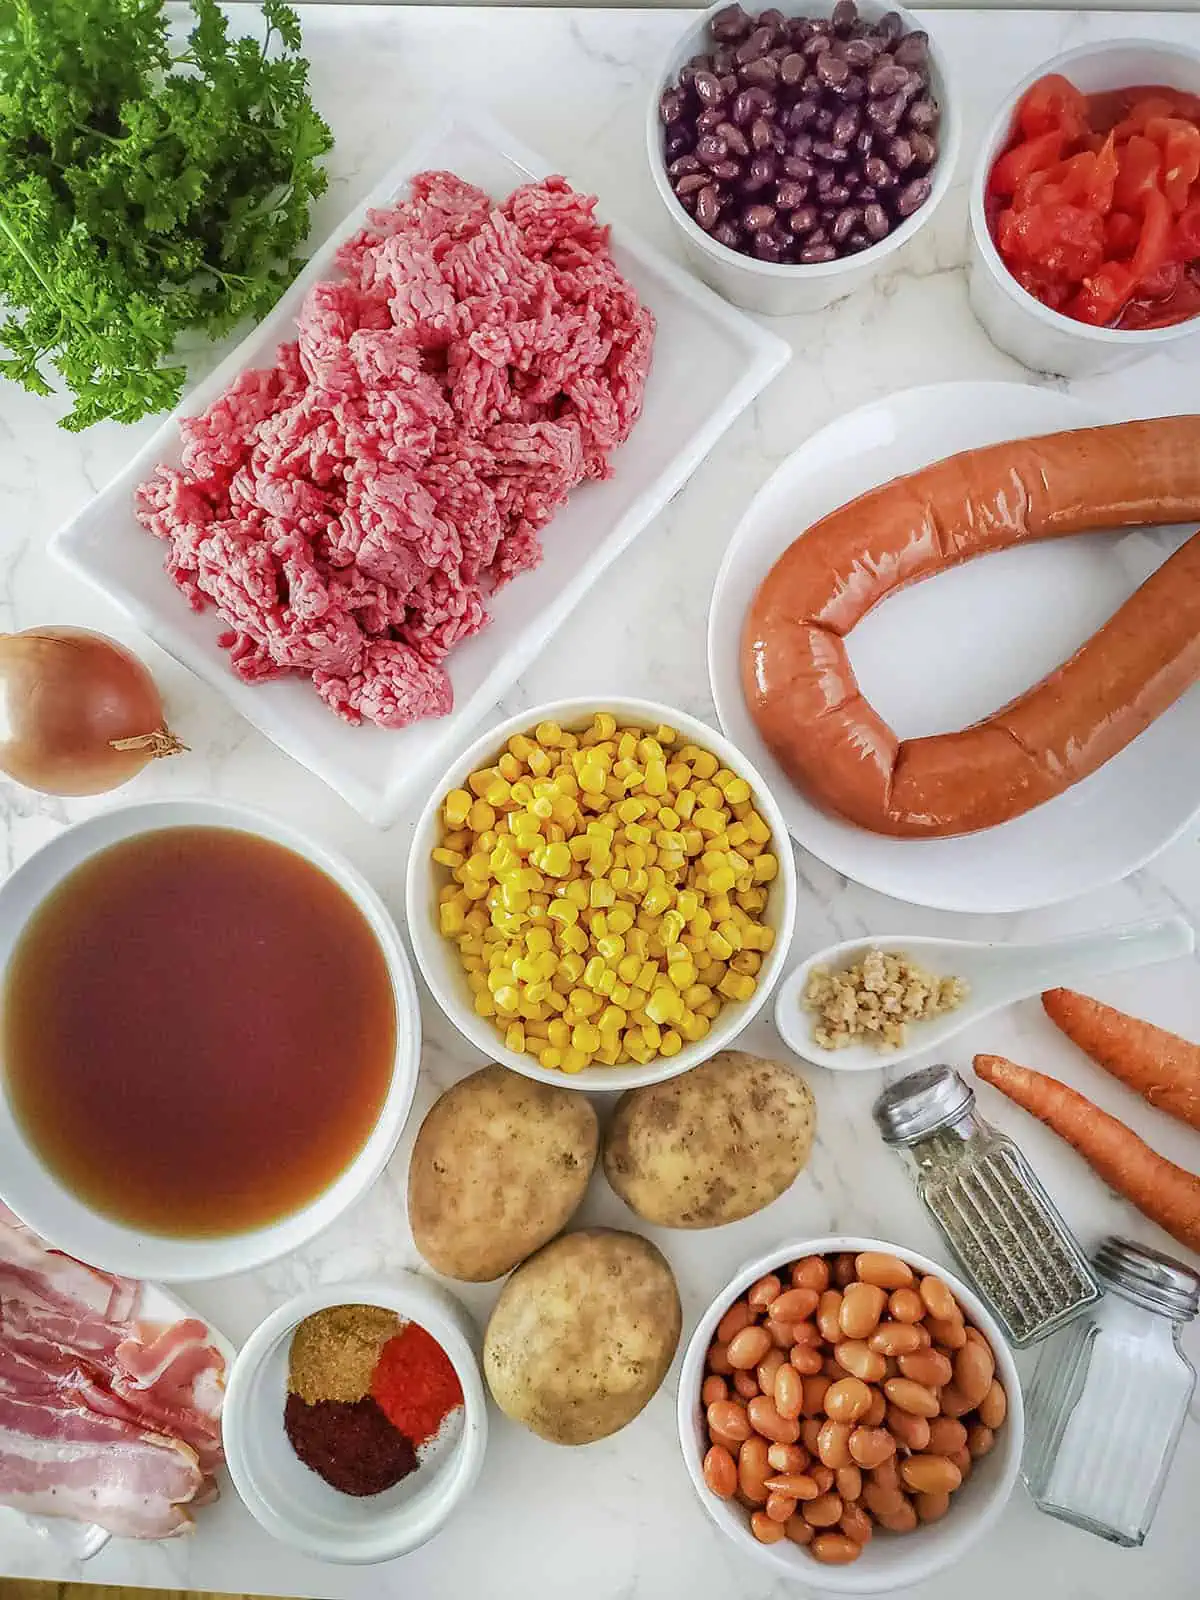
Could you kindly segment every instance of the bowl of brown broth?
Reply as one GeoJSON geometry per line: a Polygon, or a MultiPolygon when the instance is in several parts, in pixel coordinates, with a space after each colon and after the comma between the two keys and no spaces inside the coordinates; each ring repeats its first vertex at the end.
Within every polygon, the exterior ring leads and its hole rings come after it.
{"type": "Polygon", "coordinates": [[[373,1184],[395,1147],[412,1103],[421,1051],[418,1000],[405,949],[379,897],[353,868],[282,822],[221,800],[166,800],[114,809],[64,831],[0,886],[0,1199],[58,1246],[108,1271],[175,1282],[247,1270],[294,1249],[331,1222],[373,1184]]]}

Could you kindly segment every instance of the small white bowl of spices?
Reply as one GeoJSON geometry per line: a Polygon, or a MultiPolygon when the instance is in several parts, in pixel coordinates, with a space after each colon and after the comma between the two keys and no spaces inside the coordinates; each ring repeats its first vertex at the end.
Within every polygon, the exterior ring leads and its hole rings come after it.
{"type": "Polygon", "coordinates": [[[368,1564],[395,1559],[432,1539],[471,1492],[482,1463],[487,1437],[486,1405],[469,1322],[460,1304],[436,1283],[405,1273],[396,1282],[338,1284],[306,1292],[276,1310],[255,1330],[237,1357],[229,1381],[223,1417],[226,1458],[235,1487],[250,1513],[274,1537],[323,1561],[368,1564]]]}

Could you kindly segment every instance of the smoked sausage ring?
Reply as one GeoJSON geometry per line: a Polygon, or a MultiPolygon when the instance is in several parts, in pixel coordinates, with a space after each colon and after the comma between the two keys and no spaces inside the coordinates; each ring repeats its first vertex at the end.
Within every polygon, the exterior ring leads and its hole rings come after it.
{"type": "Polygon", "coordinates": [[[1027,542],[1090,531],[1200,520],[1200,416],[1194,415],[1071,431],[968,451],[881,486],[824,517],[793,542],[763,581],[747,613],[740,653],[744,696],[762,737],[794,783],[815,802],[872,832],[902,837],[950,836],[984,829],[1025,813],[1089,775],[1128,744],[1200,677],[1200,533],[1189,539],[1062,667],[988,718],[958,732],[901,741],[861,694],[843,641],[857,622],[890,593],[974,557],[1027,542]]]}

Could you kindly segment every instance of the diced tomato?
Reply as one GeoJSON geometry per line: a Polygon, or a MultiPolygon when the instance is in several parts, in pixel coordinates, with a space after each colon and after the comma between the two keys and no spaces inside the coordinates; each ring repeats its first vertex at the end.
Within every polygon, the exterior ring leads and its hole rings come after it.
{"type": "Polygon", "coordinates": [[[1171,210],[1177,214],[1183,211],[1188,202],[1190,189],[1200,175],[1200,128],[1189,122],[1176,118],[1152,120],[1147,126],[1147,136],[1161,147],[1162,153],[1162,188],[1171,210]]]}
{"type": "Polygon", "coordinates": [[[1086,103],[1082,94],[1062,75],[1050,74],[1037,81],[1024,96],[1017,113],[1017,125],[1027,140],[1052,131],[1061,131],[1068,137],[1077,137],[1086,127],[1086,103]]]}
{"type": "Polygon", "coordinates": [[[1139,221],[1126,212],[1113,210],[1105,218],[1105,241],[1106,255],[1111,259],[1127,260],[1132,257],[1141,231],[1139,221]]]}
{"type": "Polygon", "coordinates": [[[1078,291],[1062,308],[1066,315],[1095,326],[1107,326],[1114,321],[1132,294],[1134,279],[1130,267],[1122,263],[1108,262],[1086,279],[1078,291]]]}
{"type": "Polygon", "coordinates": [[[1185,262],[1200,258],[1200,195],[1196,195],[1184,209],[1175,224],[1175,234],[1176,252],[1179,258],[1185,262]]]}
{"type": "Polygon", "coordinates": [[[1142,228],[1130,267],[1136,284],[1141,285],[1172,257],[1172,215],[1166,199],[1160,191],[1152,190],[1145,195],[1142,228]]]}
{"type": "Polygon", "coordinates": [[[988,186],[991,193],[1003,197],[1012,196],[1021,183],[1032,175],[1049,168],[1058,161],[1065,139],[1064,131],[1056,129],[1017,144],[1002,155],[992,168],[988,186]]]}
{"type": "Polygon", "coordinates": [[[1143,208],[1146,194],[1159,191],[1160,152],[1157,146],[1142,134],[1134,134],[1120,149],[1118,155],[1118,171],[1113,194],[1113,203],[1119,209],[1136,214],[1143,208]]]}

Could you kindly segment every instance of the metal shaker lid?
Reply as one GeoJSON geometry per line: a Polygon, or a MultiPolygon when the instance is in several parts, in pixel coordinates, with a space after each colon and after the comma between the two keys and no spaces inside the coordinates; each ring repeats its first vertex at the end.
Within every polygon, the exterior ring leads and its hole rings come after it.
{"type": "Polygon", "coordinates": [[[1200,1311],[1200,1276],[1189,1267],[1163,1252],[1123,1237],[1109,1236],[1098,1245],[1093,1254],[1093,1263],[1105,1286],[1149,1310],[1183,1321],[1194,1319],[1200,1311]]]}
{"type": "Polygon", "coordinates": [[[884,1142],[893,1146],[911,1145],[939,1129],[955,1122],[972,1109],[975,1099],[974,1092],[954,1068],[940,1063],[906,1076],[886,1089],[875,1102],[872,1113],[884,1142]]]}

